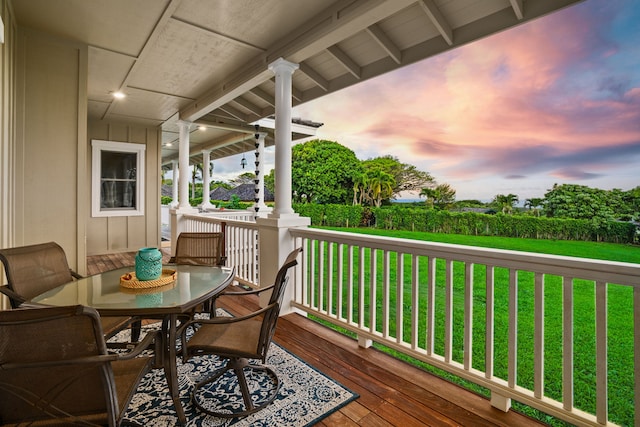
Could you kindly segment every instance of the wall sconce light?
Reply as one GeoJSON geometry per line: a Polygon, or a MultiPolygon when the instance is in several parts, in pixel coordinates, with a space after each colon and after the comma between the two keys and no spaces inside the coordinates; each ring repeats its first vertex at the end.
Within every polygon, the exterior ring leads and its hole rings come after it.
{"type": "Polygon", "coordinates": [[[240,163],[242,168],[244,169],[247,164],[247,161],[244,154],[243,155],[243,156],[240,163]]]}

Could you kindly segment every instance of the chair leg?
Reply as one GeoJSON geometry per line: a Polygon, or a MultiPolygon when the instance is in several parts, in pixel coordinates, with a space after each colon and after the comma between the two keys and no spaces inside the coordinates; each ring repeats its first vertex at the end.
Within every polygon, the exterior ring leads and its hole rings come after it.
{"type": "Polygon", "coordinates": [[[233,418],[246,416],[263,409],[275,400],[280,388],[280,383],[278,378],[274,371],[265,366],[249,364],[247,359],[230,359],[225,366],[217,371],[211,376],[206,378],[195,385],[192,394],[192,400],[195,406],[201,411],[214,416],[225,418],[233,418]],[[230,370],[234,372],[239,384],[245,406],[244,410],[241,409],[234,411],[230,409],[224,412],[206,408],[203,405],[197,398],[197,392],[204,386],[217,380],[230,370]],[[252,401],[244,370],[249,369],[263,371],[274,379],[274,389],[267,399],[256,405],[252,401]]]}
{"type": "Polygon", "coordinates": [[[141,320],[137,320],[131,324],[131,342],[134,343],[139,341],[141,332],[141,320]]]}
{"type": "Polygon", "coordinates": [[[238,361],[242,362],[235,365],[233,369],[236,375],[241,391],[245,405],[246,411],[248,413],[253,412],[254,406],[251,399],[246,379],[244,372],[244,367],[248,365],[248,361],[245,359],[241,359],[238,361]]]}

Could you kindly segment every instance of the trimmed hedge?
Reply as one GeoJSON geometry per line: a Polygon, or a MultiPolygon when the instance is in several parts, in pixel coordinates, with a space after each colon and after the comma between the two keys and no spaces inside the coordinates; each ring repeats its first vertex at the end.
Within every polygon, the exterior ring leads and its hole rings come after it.
{"type": "MultiPolygon", "coordinates": [[[[244,210],[253,205],[253,202],[244,202],[240,201],[235,204],[231,201],[211,200],[212,205],[224,208],[233,209],[237,209],[244,210]]],[[[190,198],[189,201],[190,206],[196,207],[202,204],[202,197],[197,197],[195,198],[190,198]]],[[[170,204],[173,199],[168,196],[161,196],[161,204],[166,205],[170,204]]],[[[266,204],[271,206],[272,204],[266,204]]]]}
{"type": "Polygon", "coordinates": [[[294,211],[302,216],[311,218],[312,225],[322,225],[336,227],[356,227],[360,226],[362,221],[364,208],[358,204],[354,206],[333,204],[321,204],[310,203],[306,204],[293,204],[294,211]]]}
{"type": "Polygon", "coordinates": [[[633,223],[621,222],[594,223],[588,220],[538,217],[519,215],[507,215],[500,213],[493,215],[471,212],[453,212],[431,209],[410,208],[394,206],[375,208],[365,208],[361,206],[306,204],[294,204],[293,209],[302,216],[310,217],[312,225],[338,227],[372,226],[381,229],[405,230],[470,235],[479,235],[544,239],[595,241],[618,243],[633,243],[636,236],[636,227],[633,223]]]}

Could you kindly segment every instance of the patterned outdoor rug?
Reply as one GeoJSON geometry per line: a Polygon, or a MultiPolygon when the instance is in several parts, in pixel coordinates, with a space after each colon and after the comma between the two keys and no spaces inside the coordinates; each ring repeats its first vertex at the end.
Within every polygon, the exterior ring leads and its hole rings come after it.
{"type": "MultiPolygon", "coordinates": [[[[243,418],[235,418],[227,419],[215,417],[198,412],[190,400],[190,394],[195,383],[224,365],[225,360],[214,356],[194,357],[184,364],[178,361],[178,376],[181,400],[188,420],[187,426],[287,426],[295,427],[311,426],[358,397],[358,395],[306,364],[295,356],[273,342],[267,356],[267,365],[276,372],[280,381],[280,389],[274,402],[262,410],[243,418]]],[[[164,370],[156,369],[148,373],[141,383],[129,407],[125,420],[148,426],[177,426],[178,422],[172,400],[169,396],[164,370]]],[[[261,375],[251,376],[247,376],[250,387],[261,388],[273,387],[273,382],[261,375]]],[[[226,394],[231,398],[239,395],[239,391],[224,386],[224,380],[219,381],[222,385],[211,391],[218,398],[226,394]]],[[[127,341],[129,332],[125,330],[111,340],[127,341]]],[[[143,327],[143,331],[148,328],[159,328],[159,323],[143,327]]]]}

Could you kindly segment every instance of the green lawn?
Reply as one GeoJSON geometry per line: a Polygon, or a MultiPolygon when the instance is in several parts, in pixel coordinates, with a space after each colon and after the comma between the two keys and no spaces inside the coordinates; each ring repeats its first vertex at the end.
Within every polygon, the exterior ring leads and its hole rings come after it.
{"type": "MultiPolygon", "coordinates": [[[[611,421],[623,425],[633,425],[633,386],[633,321],[632,288],[610,285],[608,290],[609,314],[609,392],[611,397],[609,403],[611,421]]],[[[606,260],[640,263],[640,246],[601,243],[437,234],[420,232],[330,228],[334,230],[382,236],[561,255],[606,260]]],[[[576,407],[594,414],[595,408],[595,295],[593,283],[576,281],[574,287],[574,353],[576,407]]],[[[548,302],[562,300],[562,286],[560,277],[545,275],[545,394],[561,401],[562,385],[562,305],[548,302]]],[[[525,273],[518,276],[519,331],[518,336],[518,384],[528,388],[533,387],[533,273],[525,273]]],[[[496,345],[495,356],[495,375],[506,379],[506,345],[499,345],[507,340],[508,312],[508,277],[506,269],[497,268],[495,274],[495,301],[496,307],[495,330],[496,345]]],[[[485,348],[484,287],[485,273],[483,265],[474,268],[474,339],[473,352],[476,368],[483,369],[485,348]]],[[[454,302],[454,359],[462,361],[462,325],[464,309],[464,265],[455,261],[454,302]]],[[[444,274],[444,260],[437,261],[436,321],[434,332],[437,338],[436,350],[441,351],[443,346],[444,274]]],[[[565,424],[514,402],[514,407],[553,425],[565,424]]],[[[396,321],[395,302],[397,294],[395,287],[391,291],[390,318],[396,321]]],[[[391,256],[391,283],[395,284],[395,256],[391,256]]],[[[410,332],[410,319],[405,311],[403,321],[405,333],[410,332]]],[[[404,288],[403,297],[406,305],[410,300],[410,291],[404,288]]],[[[427,298],[421,296],[419,312],[423,313],[427,298]]],[[[461,381],[449,374],[436,370],[437,373],[457,382],[461,381]]],[[[464,384],[474,390],[484,394],[489,394],[477,386],[464,384]]],[[[378,285],[376,301],[382,301],[382,288],[378,285]]],[[[424,321],[421,317],[419,336],[424,337],[424,321]]],[[[410,272],[405,268],[405,283],[410,283],[410,272]]],[[[378,325],[383,316],[380,306],[377,311],[378,325]]],[[[435,368],[410,360],[431,371],[435,368]]],[[[369,252],[365,252],[365,265],[368,265],[369,252]]],[[[396,330],[395,323],[390,326],[391,332],[396,330]]],[[[385,349],[402,358],[407,359],[391,350],[385,349]]],[[[365,302],[370,300],[366,291],[365,302]]],[[[379,259],[378,268],[383,268],[379,259]]],[[[380,269],[378,279],[383,274],[380,269]]],[[[364,316],[368,318],[368,309],[364,316]]]]}
{"type": "Polygon", "coordinates": [[[640,246],[608,243],[575,241],[547,240],[486,236],[475,236],[418,232],[374,229],[368,228],[341,228],[321,227],[324,229],[363,234],[436,242],[501,249],[522,251],[596,259],[634,263],[640,263],[640,246]]]}

